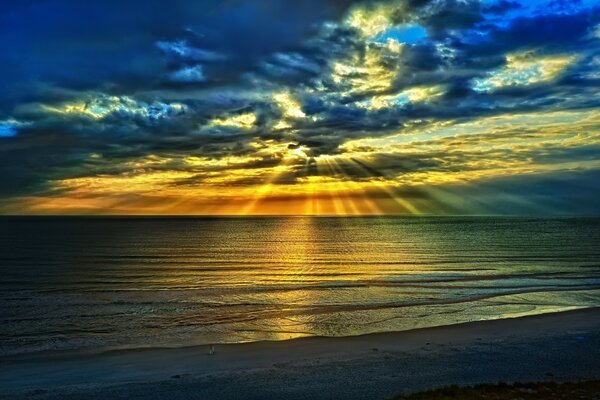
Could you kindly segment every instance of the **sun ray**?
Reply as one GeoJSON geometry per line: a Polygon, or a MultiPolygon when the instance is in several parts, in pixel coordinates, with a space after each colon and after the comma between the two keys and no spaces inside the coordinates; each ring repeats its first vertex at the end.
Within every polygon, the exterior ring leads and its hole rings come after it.
{"type": "MultiPolygon", "coordinates": [[[[328,194],[330,199],[330,203],[333,208],[333,214],[338,215],[347,215],[347,213],[344,206],[341,202],[337,195],[333,190],[330,185],[330,183],[324,183],[323,185],[326,193],[328,194]]],[[[327,177],[332,173],[329,166],[325,160],[319,160],[323,163],[317,163],[317,169],[319,172],[319,174],[327,177]],[[325,173],[321,174],[321,171],[325,173]]]]}
{"type": "MultiPolygon", "coordinates": [[[[351,179],[344,182],[347,188],[347,192],[351,192],[354,195],[360,195],[361,202],[357,203],[365,208],[363,210],[359,210],[357,205],[355,203],[355,208],[358,214],[373,214],[375,215],[383,213],[381,211],[368,195],[366,192],[358,183],[351,179]]],[[[339,173],[339,174],[346,175],[343,170],[340,164],[336,158],[331,158],[330,161],[333,169],[339,173]]]]}
{"type": "MultiPolygon", "coordinates": [[[[396,195],[387,185],[377,179],[369,181],[376,187],[388,196],[392,201],[411,214],[416,215],[422,214],[420,210],[407,200],[401,197],[396,195]]],[[[373,174],[373,172],[378,172],[375,168],[369,165],[363,161],[359,162],[352,158],[349,159],[354,162],[357,167],[358,168],[368,174],[373,174]]],[[[383,176],[383,173],[378,175],[383,176]]]]}
{"type": "Polygon", "coordinates": [[[346,214],[353,215],[359,214],[359,212],[355,205],[351,200],[349,196],[346,183],[337,176],[343,176],[344,174],[340,174],[331,158],[326,158],[325,161],[328,168],[332,176],[336,177],[332,183],[334,186],[337,196],[342,204],[346,214]]]}
{"type": "Polygon", "coordinates": [[[309,180],[311,162],[316,162],[314,158],[310,157],[307,157],[303,168],[304,176],[307,180],[307,183],[305,183],[306,188],[305,194],[304,215],[318,215],[318,209],[315,196],[315,184],[309,180]]]}
{"type": "Polygon", "coordinates": [[[251,197],[241,209],[239,213],[241,215],[247,215],[256,213],[257,206],[262,201],[273,191],[274,182],[286,172],[285,167],[289,166],[292,160],[284,157],[281,162],[276,166],[271,168],[272,171],[261,185],[253,194],[251,197]]]}

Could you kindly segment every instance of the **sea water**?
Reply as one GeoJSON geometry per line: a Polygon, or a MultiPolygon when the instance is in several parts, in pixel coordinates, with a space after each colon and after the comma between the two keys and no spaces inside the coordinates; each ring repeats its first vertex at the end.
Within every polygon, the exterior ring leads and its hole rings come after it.
{"type": "Polygon", "coordinates": [[[56,350],[133,348],[292,339],[304,336],[343,336],[401,330],[600,306],[600,218],[437,217],[105,217],[4,217],[0,221],[0,355],[56,350]]]}

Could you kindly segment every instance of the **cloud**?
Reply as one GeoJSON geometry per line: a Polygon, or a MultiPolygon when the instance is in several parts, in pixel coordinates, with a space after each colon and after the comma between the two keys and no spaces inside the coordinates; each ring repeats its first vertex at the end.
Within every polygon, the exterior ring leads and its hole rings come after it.
{"type": "Polygon", "coordinates": [[[170,80],[177,82],[191,83],[196,82],[202,82],[206,81],[206,77],[204,73],[203,66],[199,65],[192,66],[186,67],[170,73],[169,76],[170,80]]]}
{"type": "Polygon", "coordinates": [[[348,26],[357,30],[362,35],[366,37],[373,37],[383,32],[393,26],[395,14],[401,12],[397,3],[393,2],[390,4],[386,4],[382,2],[364,6],[359,6],[350,11],[346,18],[345,22],[348,26]]]}
{"type": "Polygon", "coordinates": [[[433,101],[443,95],[445,91],[443,87],[439,86],[432,86],[430,87],[412,87],[394,95],[382,95],[374,96],[367,100],[362,101],[359,106],[368,109],[376,109],[399,107],[404,106],[410,103],[427,102],[433,101]]]}
{"type": "Polygon", "coordinates": [[[301,119],[306,117],[306,115],[303,111],[299,103],[294,99],[290,93],[286,92],[280,92],[273,95],[273,98],[282,111],[284,117],[292,119],[301,119]]]}
{"type": "Polygon", "coordinates": [[[511,10],[519,9],[523,6],[519,2],[515,1],[507,0],[500,0],[484,7],[482,11],[485,13],[496,14],[500,15],[505,13],[511,10]]]}
{"type": "Polygon", "coordinates": [[[112,96],[101,93],[93,93],[74,101],[69,101],[62,103],[50,105],[42,104],[39,109],[42,113],[55,114],[69,118],[90,118],[94,120],[101,120],[109,117],[118,118],[131,118],[140,117],[149,121],[155,121],[173,117],[184,114],[188,109],[185,104],[174,102],[170,104],[157,101],[150,103],[142,101],[138,101],[128,96],[112,96]]]}
{"type": "Polygon", "coordinates": [[[236,115],[226,118],[219,118],[213,119],[210,123],[210,125],[215,126],[227,126],[247,129],[253,126],[256,122],[256,115],[252,113],[246,113],[244,114],[236,115]]]}
{"type": "Polygon", "coordinates": [[[104,90],[109,86],[116,95],[161,86],[160,78],[172,71],[170,64],[201,57],[219,65],[213,72],[218,75],[219,81],[229,83],[255,68],[256,64],[272,53],[285,51],[311,35],[315,25],[325,20],[339,18],[350,2],[342,1],[326,4],[313,0],[285,4],[274,0],[258,3],[250,1],[219,2],[207,1],[200,3],[188,0],[173,0],[167,8],[158,3],[138,4],[116,0],[109,0],[93,4],[86,4],[63,0],[44,0],[36,3],[3,3],[0,15],[0,40],[3,44],[3,62],[0,66],[0,90],[4,95],[0,101],[0,110],[9,113],[14,105],[37,96],[39,85],[47,84],[75,90],[104,90]],[[165,51],[174,57],[165,60],[165,51]]]}
{"type": "Polygon", "coordinates": [[[463,30],[472,28],[478,23],[483,21],[481,2],[477,0],[439,0],[430,2],[426,8],[419,13],[417,20],[428,29],[429,33],[434,36],[441,37],[451,30],[463,30]]]}
{"type": "Polygon", "coordinates": [[[156,44],[158,48],[168,55],[196,61],[201,61],[206,62],[226,60],[228,57],[217,52],[191,47],[187,43],[185,40],[172,41],[174,42],[162,41],[158,41],[156,44]]]}
{"type": "Polygon", "coordinates": [[[474,89],[478,91],[487,91],[510,86],[526,86],[534,84],[551,82],[560,76],[569,67],[577,61],[577,56],[571,55],[538,56],[532,52],[524,52],[522,53],[510,54],[506,56],[506,66],[502,69],[490,72],[488,77],[474,80],[474,89]]]}
{"type": "Polygon", "coordinates": [[[0,138],[5,138],[12,137],[16,136],[20,127],[27,126],[27,123],[18,121],[11,118],[11,119],[0,121],[0,138]]]}

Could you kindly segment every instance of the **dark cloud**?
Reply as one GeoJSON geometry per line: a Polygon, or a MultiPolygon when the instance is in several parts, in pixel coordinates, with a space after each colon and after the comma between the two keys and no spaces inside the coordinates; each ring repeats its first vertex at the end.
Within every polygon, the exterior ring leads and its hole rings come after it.
{"type": "Polygon", "coordinates": [[[44,0],[3,3],[0,13],[0,40],[2,44],[3,62],[0,66],[0,91],[8,95],[0,105],[4,112],[9,112],[14,102],[33,98],[31,85],[45,83],[73,89],[102,89],[120,92],[160,85],[164,78],[190,60],[209,61],[219,66],[211,70],[207,69],[207,80],[223,83],[237,79],[240,74],[254,67],[264,56],[296,47],[313,32],[319,21],[336,18],[349,6],[347,1],[324,2],[310,1],[286,3],[275,1],[256,2],[248,1],[205,1],[201,3],[185,0],[175,0],[166,4],[158,1],[132,2],[111,0],[91,3],[67,0],[44,0]],[[179,43],[188,46],[188,54],[177,54],[176,50],[168,50],[166,43],[179,43]],[[164,57],[163,51],[170,53],[168,57],[164,57]]]}
{"type": "Polygon", "coordinates": [[[506,26],[505,24],[498,26],[494,25],[485,27],[485,34],[478,44],[470,48],[471,56],[478,54],[482,55],[501,54],[512,51],[533,49],[542,47],[551,52],[580,50],[588,46],[596,46],[595,42],[590,44],[587,38],[587,34],[591,27],[600,22],[600,8],[585,9],[578,12],[565,14],[547,14],[517,17],[506,26]]]}
{"type": "Polygon", "coordinates": [[[506,0],[500,0],[496,2],[486,6],[481,10],[485,13],[496,14],[500,15],[505,13],[510,10],[520,9],[523,6],[516,1],[506,0]]]}
{"type": "Polygon", "coordinates": [[[445,35],[448,30],[463,29],[468,29],[472,27],[477,23],[483,20],[481,2],[477,0],[438,0],[430,3],[424,12],[425,17],[420,20],[423,26],[427,27],[432,35],[436,36],[445,35]]]}

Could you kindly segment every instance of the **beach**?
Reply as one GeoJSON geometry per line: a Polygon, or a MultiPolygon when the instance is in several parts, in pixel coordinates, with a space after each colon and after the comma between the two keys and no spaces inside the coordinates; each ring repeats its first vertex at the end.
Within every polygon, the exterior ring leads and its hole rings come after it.
{"type": "Polygon", "coordinates": [[[239,344],[215,345],[213,355],[208,345],[177,348],[153,348],[104,351],[55,351],[2,357],[2,372],[0,376],[0,397],[15,399],[107,399],[164,399],[385,399],[398,395],[450,385],[543,380],[569,381],[600,377],[600,308],[591,308],[535,316],[475,322],[406,331],[331,338],[313,337],[281,341],[265,341],[239,344]]]}

